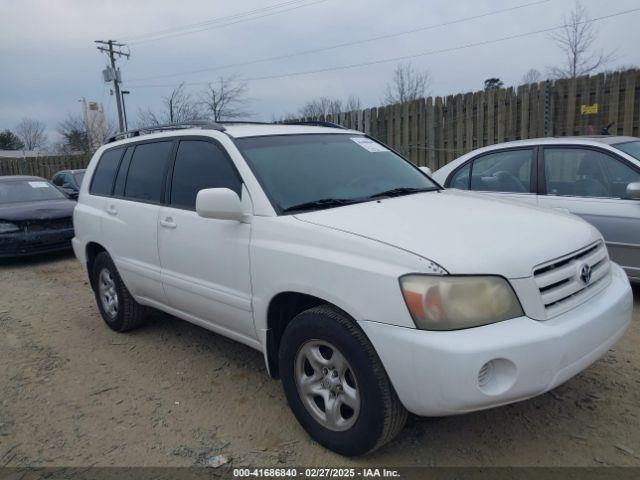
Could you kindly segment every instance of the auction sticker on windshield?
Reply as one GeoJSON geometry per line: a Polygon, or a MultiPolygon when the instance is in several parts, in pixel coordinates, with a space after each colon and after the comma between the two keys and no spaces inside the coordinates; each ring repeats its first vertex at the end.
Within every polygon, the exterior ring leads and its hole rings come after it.
{"type": "Polygon", "coordinates": [[[49,184],[47,182],[41,181],[30,181],[29,184],[32,188],[49,188],[49,184]]]}
{"type": "Polygon", "coordinates": [[[363,148],[370,152],[388,152],[389,150],[382,145],[377,143],[370,139],[365,137],[351,137],[351,140],[358,144],[363,148]]]}

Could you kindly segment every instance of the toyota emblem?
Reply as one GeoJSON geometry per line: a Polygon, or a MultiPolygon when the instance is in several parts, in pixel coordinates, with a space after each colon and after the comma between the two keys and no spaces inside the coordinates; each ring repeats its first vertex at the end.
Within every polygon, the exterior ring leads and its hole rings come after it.
{"type": "Polygon", "coordinates": [[[584,284],[588,284],[589,283],[591,279],[592,271],[591,266],[587,264],[586,264],[582,266],[580,273],[580,277],[584,284]]]}

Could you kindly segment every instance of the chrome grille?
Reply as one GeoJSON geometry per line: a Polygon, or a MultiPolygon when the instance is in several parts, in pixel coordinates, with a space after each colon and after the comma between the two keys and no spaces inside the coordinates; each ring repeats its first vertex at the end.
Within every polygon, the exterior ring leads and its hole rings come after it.
{"type": "Polygon", "coordinates": [[[577,305],[599,291],[608,283],[610,268],[610,264],[607,250],[602,241],[566,256],[552,261],[538,267],[534,271],[534,279],[539,290],[548,318],[561,313],[577,305]]]}

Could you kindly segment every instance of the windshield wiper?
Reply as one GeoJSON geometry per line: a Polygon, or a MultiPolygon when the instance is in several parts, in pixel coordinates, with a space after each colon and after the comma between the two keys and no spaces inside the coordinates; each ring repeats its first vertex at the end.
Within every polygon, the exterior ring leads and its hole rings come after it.
{"type": "Polygon", "coordinates": [[[291,206],[286,208],[282,210],[283,212],[300,211],[319,209],[336,207],[350,204],[358,202],[360,200],[348,199],[326,198],[313,201],[303,203],[291,206]]]}
{"type": "Polygon", "coordinates": [[[405,195],[422,192],[426,192],[438,190],[434,187],[424,187],[420,188],[408,187],[400,187],[396,188],[377,193],[370,196],[367,198],[393,197],[405,195]]]}

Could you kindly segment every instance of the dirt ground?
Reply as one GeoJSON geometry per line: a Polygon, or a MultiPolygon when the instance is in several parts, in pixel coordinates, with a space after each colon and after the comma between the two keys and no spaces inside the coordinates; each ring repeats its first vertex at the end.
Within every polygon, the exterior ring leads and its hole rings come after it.
{"type": "Polygon", "coordinates": [[[179,466],[204,465],[217,455],[224,455],[233,466],[338,465],[541,466],[640,465],[640,290],[635,289],[636,307],[633,325],[621,342],[600,361],[556,390],[532,400],[484,412],[440,419],[412,418],[395,441],[369,456],[351,461],[329,452],[310,440],[288,409],[280,384],[267,376],[261,353],[173,317],[159,315],[146,327],[127,334],[117,334],[108,329],[99,316],[83,269],[71,255],[0,264],[0,466],[179,466]]]}

